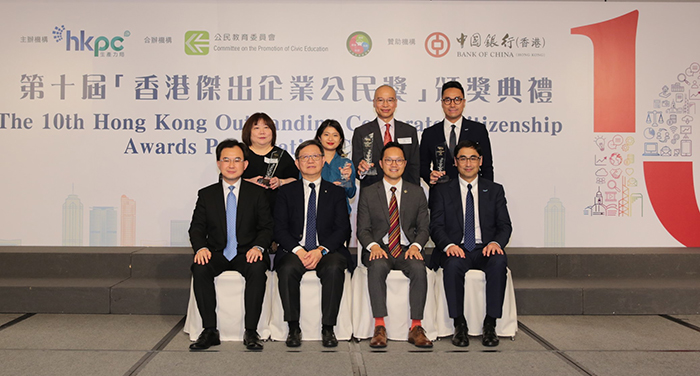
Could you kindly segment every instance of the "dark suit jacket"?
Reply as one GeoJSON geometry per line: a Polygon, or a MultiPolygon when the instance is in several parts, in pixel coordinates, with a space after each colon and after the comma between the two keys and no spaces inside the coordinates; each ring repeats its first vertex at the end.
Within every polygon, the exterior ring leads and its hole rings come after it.
{"type": "MultiPolygon", "coordinates": [[[[375,176],[366,176],[360,180],[360,184],[361,188],[365,188],[383,179],[383,172],[379,166],[379,160],[383,146],[384,132],[384,126],[380,129],[378,121],[376,118],[372,121],[362,125],[354,130],[352,141],[352,161],[356,169],[363,158],[363,141],[364,137],[371,133],[374,133],[374,140],[372,156],[372,162],[376,166],[378,174],[375,176]]],[[[403,176],[404,180],[414,184],[420,184],[419,166],[420,160],[419,147],[419,143],[416,129],[412,126],[394,119],[395,126],[394,141],[402,144],[407,162],[404,175],[403,176]],[[403,144],[401,140],[411,138],[411,144],[403,144]]]]}
{"type": "MultiPolygon", "coordinates": [[[[462,117],[462,124],[458,142],[465,140],[470,140],[480,144],[482,151],[483,161],[479,176],[489,180],[494,181],[493,167],[491,146],[488,132],[485,125],[474,121],[468,120],[462,117]]],[[[435,163],[435,149],[437,145],[443,144],[447,144],[444,133],[444,120],[431,126],[423,131],[420,146],[420,175],[426,183],[430,185],[430,173],[433,169],[430,165],[435,163]]],[[[458,172],[454,162],[453,150],[450,150],[446,163],[446,173],[452,179],[458,178],[458,172]]]]}
{"type": "MultiPolygon", "coordinates": [[[[237,204],[236,231],[238,246],[238,254],[245,253],[256,245],[268,249],[273,237],[273,222],[264,189],[241,179],[238,181],[241,184],[237,204]]],[[[227,242],[227,227],[226,220],[225,199],[221,181],[199,190],[197,200],[189,230],[190,240],[195,253],[201,248],[206,247],[212,252],[223,252],[227,242]]],[[[263,251],[263,258],[269,264],[269,255],[263,251]]]]}
{"type": "MultiPolygon", "coordinates": [[[[357,236],[362,246],[368,251],[367,247],[372,241],[384,246],[382,238],[389,233],[390,225],[390,220],[388,204],[384,187],[384,183],[380,181],[365,189],[359,200],[357,218],[357,236]]],[[[417,243],[423,248],[429,237],[429,223],[428,204],[423,190],[420,186],[404,181],[401,192],[395,192],[400,195],[399,220],[401,229],[405,234],[410,244],[417,243]]]]}
{"type": "MultiPolygon", "coordinates": [[[[350,254],[344,244],[350,235],[351,230],[344,189],[329,182],[322,180],[317,193],[317,216],[316,225],[319,244],[332,252],[341,252],[348,260],[348,268],[352,271],[354,263],[350,254]]],[[[280,260],[298,246],[304,246],[300,243],[304,230],[305,209],[303,180],[300,180],[287,184],[279,188],[274,215],[275,226],[274,231],[274,239],[279,245],[275,263],[278,266],[280,260]]]]}
{"type": "MultiPolygon", "coordinates": [[[[429,204],[431,212],[430,235],[435,244],[435,248],[430,263],[431,268],[438,269],[440,256],[447,245],[452,243],[458,245],[463,244],[464,230],[464,210],[462,204],[459,180],[455,179],[443,184],[437,184],[431,191],[429,204]]],[[[509,215],[503,186],[483,178],[479,178],[478,184],[479,216],[482,243],[487,244],[495,240],[504,250],[509,240],[512,230],[511,221],[509,215]]]]}

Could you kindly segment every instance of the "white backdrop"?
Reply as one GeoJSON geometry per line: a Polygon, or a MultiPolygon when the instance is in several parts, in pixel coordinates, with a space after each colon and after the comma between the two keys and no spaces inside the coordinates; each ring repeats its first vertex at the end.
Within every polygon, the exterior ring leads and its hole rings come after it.
{"type": "MultiPolygon", "coordinates": [[[[317,123],[331,117],[343,123],[348,141],[354,128],[375,118],[370,97],[376,87],[387,82],[398,88],[400,98],[395,118],[415,124],[419,131],[443,118],[437,91],[445,79],[457,78],[467,89],[465,114],[488,124],[494,155],[495,180],[505,185],[514,230],[510,246],[604,247],[609,246],[700,246],[699,236],[677,240],[659,220],[649,199],[643,167],[645,161],[693,162],[698,160],[696,106],[700,83],[697,15],[700,9],[697,3],[410,2],[334,3],[316,2],[284,3],[108,2],[74,3],[0,2],[5,19],[0,25],[2,64],[0,71],[0,241],[4,244],[41,245],[67,244],[62,233],[67,224],[63,204],[74,193],[83,205],[82,245],[90,245],[90,234],[99,232],[96,211],[91,228],[91,209],[112,206],[116,211],[115,245],[128,245],[123,229],[135,221],[134,245],[181,245],[182,225],[190,219],[198,189],[217,180],[213,146],[217,140],[239,136],[245,116],[262,110],[278,122],[278,144],[291,152],[300,141],[313,137],[317,123]],[[570,29],[620,17],[638,11],[635,63],[626,68],[636,70],[634,132],[594,132],[594,51],[591,39],[570,29]],[[135,216],[123,219],[122,194],[135,201],[135,216]],[[555,220],[546,207],[559,199],[566,212],[555,220]],[[606,215],[595,215],[594,198],[600,188],[606,215]],[[524,131],[533,118],[549,128],[541,132],[524,131]],[[124,129],[127,119],[143,122],[143,128],[124,129]],[[194,127],[176,130],[184,119],[193,119],[194,127]],[[623,211],[623,199],[636,198],[623,211]],[[144,152],[142,144],[153,144],[152,152],[144,152]],[[75,129],[76,116],[82,120],[82,129],[75,129]],[[165,144],[165,153],[158,153],[158,143],[165,144]],[[510,125],[519,122],[519,133],[510,125]],[[107,116],[111,123],[97,122],[107,116]],[[546,222],[557,224],[548,230],[546,222]]],[[[676,217],[697,220],[697,202],[687,202],[676,217]]],[[[674,193],[674,179],[669,179],[669,195],[674,193]]],[[[609,106],[616,106],[618,98],[607,99],[609,106]]]]}

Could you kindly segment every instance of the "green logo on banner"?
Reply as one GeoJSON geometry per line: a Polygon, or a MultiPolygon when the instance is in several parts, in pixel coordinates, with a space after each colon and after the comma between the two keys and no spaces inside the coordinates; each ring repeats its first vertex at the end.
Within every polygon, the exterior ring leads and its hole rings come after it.
{"type": "Polygon", "coordinates": [[[209,51],[209,33],[206,31],[187,31],[185,34],[185,53],[188,55],[207,55],[209,51]]]}

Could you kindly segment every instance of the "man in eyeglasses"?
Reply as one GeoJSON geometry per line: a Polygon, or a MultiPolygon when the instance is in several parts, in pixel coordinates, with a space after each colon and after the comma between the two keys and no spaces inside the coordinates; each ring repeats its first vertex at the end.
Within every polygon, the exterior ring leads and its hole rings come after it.
{"type": "MultiPolygon", "coordinates": [[[[374,334],[369,347],[382,348],[387,346],[387,336],[384,318],[388,315],[386,300],[387,289],[386,284],[386,277],[392,269],[401,270],[409,279],[410,329],[408,335],[408,341],[418,347],[429,348],[433,345],[426,335],[421,323],[425,306],[427,290],[427,277],[424,258],[423,248],[429,237],[429,222],[428,205],[423,189],[418,185],[402,180],[406,163],[402,145],[391,141],[385,145],[381,153],[379,163],[384,173],[382,181],[365,189],[360,197],[357,219],[358,238],[363,247],[362,259],[368,270],[368,284],[370,299],[375,325],[374,334]]],[[[405,319],[399,317],[395,320],[405,319]]]]}
{"type": "Polygon", "coordinates": [[[483,155],[483,163],[479,175],[489,180],[494,181],[491,146],[488,132],[484,124],[465,119],[463,113],[466,102],[464,90],[461,84],[456,81],[449,81],[442,86],[442,108],[445,115],[444,120],[424,130],[420,145],[420,176],[431,187],[438,183],[446,182],[457,177],[458,173],[457,169],[453,163],[454,157],[454,148],[456,144],[464,140],[470,140],[480,145],[483,155]],[[439,146],[445,149],[444,170],[438,167],[438,161],[436,157],[436,150],[439,146]]]}
{"type": "Polygon", "coordinates": [[[245,181],[241,177],[248,164],[246,156],[247,150],[245,144],[234,139],[227,139],[218,144],[216,150],[217,165],[220,172],[220,181],[199,191],[189,230],[190,240],[195,254],[192,269],[194,294],[202,321],[203,330],[196,342],[190,345],[191,350],[202,350],[221,343],[217,328],[216,301],[214,278],[227,270],[235,270],[242,274],[246,280],[244,296],[245,308],[245,329],[243,341],[248,350],[262,350],[263,346],[257,328],[261,313],[267,278],[266,273],[270,266],[270,258],[267,252],[273,238],[273,222],[264,189],[245,181]]]}
{"type": "Polygon", "coordinates": [[[394,119],[394,115],[397,105],[396,91],[389,85],[382,85],[375,90],[373,104],[377,117],[372,121],[356,128],[353,133],[352,144],[352,162],[356,167],[361,189],[369,186],[381,180],[384,172],[378,167],[379,156],[383,146],[390,142],[397,142],[403,146],[406,152],[406,158],[407,162],[404,179],[418,185],[420,180],[419,169],[420,157],[417,131],[413,126],[394,119]],[[369,135],[373,135],[371,146],[372,159],[368,163],[365,159],[366,148],[363,143],[369,135]],[[376,172],[376,176],[371,174],[376,172]]]}
{"type": "Polygon", "coordinates": [[[502,186],[478,175],[479,167],[482,166],[483,157],[480,145],[468,140],[459,143],[455,148],[455,162],[459,177],[444,184],[436,184],[430,195],[430,234],[436,246],[431,258],[431,268],[443,267],[443,279],[449,315],[454,321],[455,328],[452,343],[456,346],[464,347],[469,345],[467,324],[464,313],[464,305],[472,302],[464,302],[464,291],[465,273],[470,269],[480,269],[486,274],[486,314],[483,324],[482,345],[490,347],[499,345],[499,341],[495,331],[496,319],[501,317],[505,292],[507,259],[504,249],[509,240],[512,230],[511,222],[508,212],[504,190],[502,186]]]}
{"type": "Polygon", "coordinates": [[[301,345],[302,334],[299,323],[300,315],[300,285],[301,279],[306,271],[315,270],[322,285],[321,307],[322,313],[322,343],[324,347],[335,347],[338,343],[334,332],[342,296],[345,277],[345,269],[353,267],[352,257],[344,244],[351,232],[344,188],[321,179],[324,149],[316,139],[302,142],[295,151],[296,165],[300,170],[302,179],[285,185],[279,189],[274,211],[274,239],[279,245],[275,261],[275,267],[279,280],[279,290],[284,312],[284,320],[288,323],[289,331],[285,344],[289,347],[297,347],[301,345]]]}

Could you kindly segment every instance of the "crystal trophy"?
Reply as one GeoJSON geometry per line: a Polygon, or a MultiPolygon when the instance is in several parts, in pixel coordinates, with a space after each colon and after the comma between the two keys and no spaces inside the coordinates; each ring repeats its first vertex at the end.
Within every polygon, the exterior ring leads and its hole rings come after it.
{"type": "MultiPolygon", "coordinates": [[[[347,174],[341,172],[340,181],[340,186],[344,188],[348,188],[352,186],[352,181],[351,183],[350,178],[352,173],[351,172],[347,174]]],[[[343,168],[347,168],[351,166],[350,162],[346,162],[346,163],[343,168]]]]}
{"type": "Polygon", "coordinates": [[[264,177],[258,179],[258,183],[270,187],[270,180],[274,175],[278,166],[281,154],[278,150],[274,150],[270,155],[270,157],[265,159],[268,161],[268,165],[266,173],[264,177]]]}
{"type": "MultiPolygon", "coordinates": [[[[372,164],[374,137],[374,133],[370,133],[365,137],[363,139],[363,158],[368,164],[372,164]]],[[[377,171],[376,166],[372,166],[366,171],[365,175],[373,176],[377,175],[377,171]]]]}
{"type": "MultiPolygon", "coordinates": [[[[435,153],[435,170],[440,172],[444,172],[446,168],[447,151],[447,147],[444,143],[436,146],[435,153]]],[[[450,180],[449,176],[446,174],[437,179],[437,183],[444,183],[450,180]]]]}

